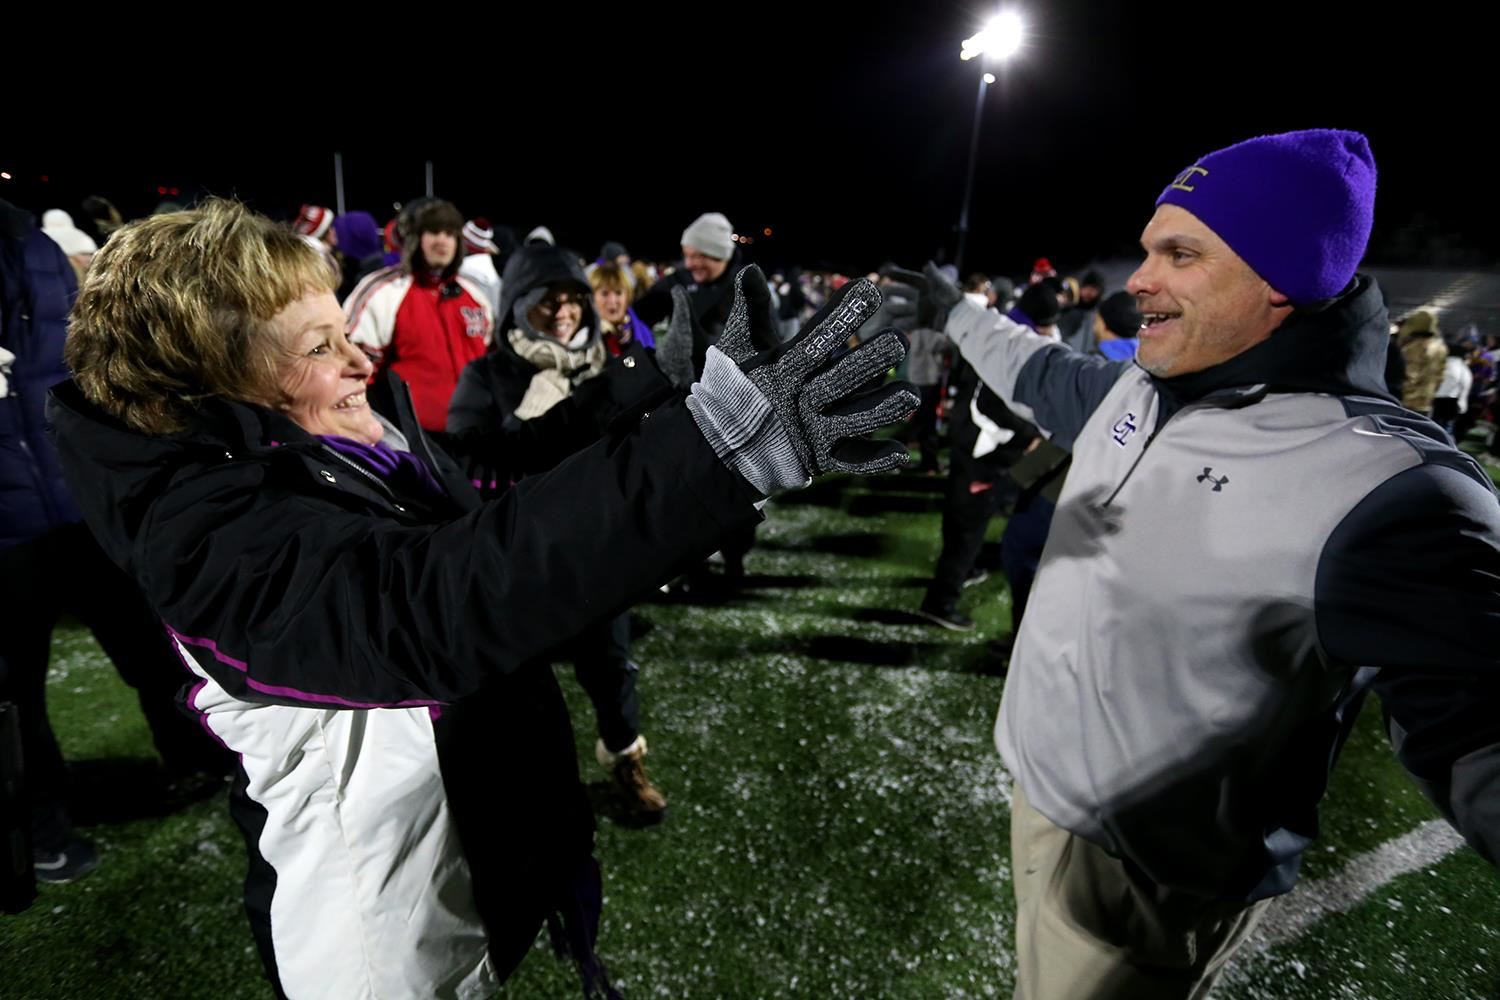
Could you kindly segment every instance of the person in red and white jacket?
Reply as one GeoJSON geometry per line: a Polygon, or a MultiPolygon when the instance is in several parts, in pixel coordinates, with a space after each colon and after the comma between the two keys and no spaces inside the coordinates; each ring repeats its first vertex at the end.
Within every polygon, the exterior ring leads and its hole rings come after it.
{"type": "Polygon", "coordinates": [[[350,339],[375,361],[377,373],[390,367],[410,385],[419,422],[424,429],[441,430],[445,427],[449,402],[463,367],[486,352],[493,325],[493,313],[484,290],[467,277],[460,275],[463,216],[449,201],[431,200],[412,212],[410,229],[404,233],[402,263],[372,273],[355,288],[344,305],[350,339]]]}

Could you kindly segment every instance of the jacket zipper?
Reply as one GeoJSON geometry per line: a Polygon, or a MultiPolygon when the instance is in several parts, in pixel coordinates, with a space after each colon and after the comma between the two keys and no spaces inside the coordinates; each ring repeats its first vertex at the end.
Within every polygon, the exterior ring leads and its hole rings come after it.
{"type": "Polygon", "coordinates": [[[327,447],[326,451],[334,456],[345,465],[357,472],[376,487],[390,502],[398,512],[406,512],[405,506],[398,502],[396,496],[385,483],[372,473],[355,462],[332,449],[327,447]]]}
{"type": "Polygon", "coordinates": [[[1153,442],[1171,421],[1192,410],[1207,408],[1220,400],[1211,397],[1207,397],[1186,405],[1160,423],[1150,434],[1143,445],[1141,451],[1115,488],[1100,506],[1103,508],[1111,505],[1138,467],[1153,442]]]}

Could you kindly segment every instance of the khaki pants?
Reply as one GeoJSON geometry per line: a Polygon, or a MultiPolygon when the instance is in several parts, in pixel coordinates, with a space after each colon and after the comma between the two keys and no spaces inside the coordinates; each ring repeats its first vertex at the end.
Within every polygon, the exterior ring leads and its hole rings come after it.
{"type": "Polygon", "coordinates": [[[1058,827],[1029,806],[1020,788],[1015,785],[1011,821],[1011,852],[1017,908],[1018,977],[1014,1000],[1197,1000],[1204,997],[1234,950],[1246,940],[1270,900],[1248,904],[1189,896],[1151,883],[1093,844],[1058,827]]]}

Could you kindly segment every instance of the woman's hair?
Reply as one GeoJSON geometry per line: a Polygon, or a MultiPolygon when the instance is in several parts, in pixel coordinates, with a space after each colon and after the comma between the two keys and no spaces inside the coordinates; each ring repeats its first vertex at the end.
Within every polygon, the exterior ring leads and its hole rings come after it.
{"type": "Polygon", "coordinates": [[[633,286],[627,273],[614,262],[605,262],[592,269],[587,275],[591,288],[597,291],[601,288],[623,292],[628,307],[633,299],[633,286]]]}
{"type": "Polygon", "coordinates": [[[638,293],[637,297],[644,294],[654,284],[653,268],[642,260],[636,260],[631,263],[631,272],[635,279],[635,286],[638,293]]]}
{"type": "Polygon", "coordinates": [[[270,398],[275,378],[275,349],[266,337],[269,320],[309,292],[334,292],[331,273],[317,251],[296,234],[232,200],[211,199],[198,208],[150,217],[119,228],[96,256],[70,317],[65,357],[84,396],[135,430],[159,435],[182,430],[200,401],[215,396],[252,401],[270,398]]]}

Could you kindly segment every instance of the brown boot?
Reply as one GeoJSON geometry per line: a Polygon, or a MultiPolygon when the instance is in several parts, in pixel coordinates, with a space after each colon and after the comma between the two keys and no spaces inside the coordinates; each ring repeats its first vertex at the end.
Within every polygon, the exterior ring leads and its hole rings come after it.
{"type": "Polygon", "coordinates": [[[618,753],[608,751],[601,740],[596,743],[596,755],[601,765],[612,774],[616,790],[636,818],[648,822],[655,822],[664,817],[667,804],[665,796],[651,781],[644,768],[643,759],[648,750],[644,736],[639,736],[631,745],[618,753]]]}

